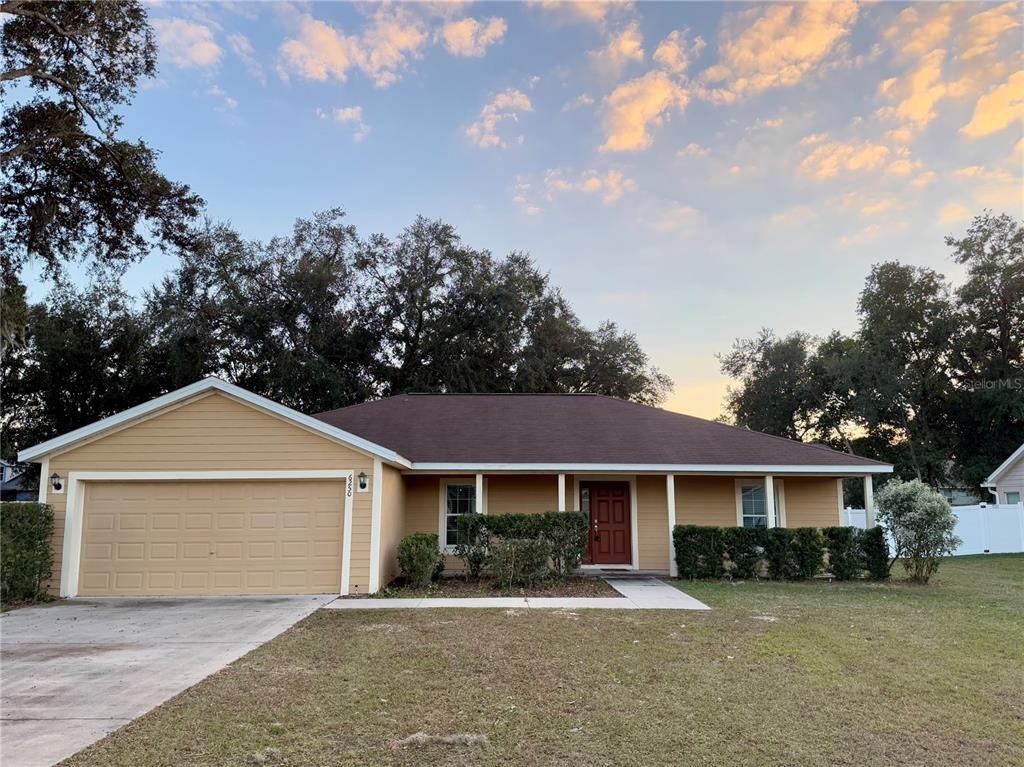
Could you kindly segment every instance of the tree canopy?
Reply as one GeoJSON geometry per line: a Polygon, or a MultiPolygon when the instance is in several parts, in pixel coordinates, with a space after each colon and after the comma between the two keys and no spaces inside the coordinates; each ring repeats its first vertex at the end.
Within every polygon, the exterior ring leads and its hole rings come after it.
{"type": "Polygon", "coordinates": [[[858,301],[858,330],[849,336],[836,332],[821,340],[801,331],[779,339],[771,330],[762,330],[758,338],[737,340],[730,352],[720,356],[722,370],[739,381],[727,396],[727,415],[737,424],[783,436],[819,442],[892,462],[899,476],[919,479],[935,486],[961,485],[973,489],[1024,440],[1024,224],[1011,216],[985,213],[975,218],[963,238],[947,237],[954,261],[967,267],[964,282],[955,288],[938,271],[889,261],[873,266],[858,301]]]}

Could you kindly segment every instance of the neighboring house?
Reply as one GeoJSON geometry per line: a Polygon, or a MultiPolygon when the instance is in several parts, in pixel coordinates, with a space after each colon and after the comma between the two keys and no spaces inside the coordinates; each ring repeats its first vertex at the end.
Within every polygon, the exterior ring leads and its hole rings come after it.
{"type": "Polygon", "coordinates": [[[1024,443],[1005,460],[982,484],[995,498],[995,503],[1013,505],[1021,503],[1024,498],[1024,443]]]}
{"type": "Polygon", "coordinates": [[[19,453],[19,461],[42,463],[43,499],[55,509],[55,567],[62,596],[278,593],[373,593],[397,574],[397,547],[403,536],[415,532],[437,533],[443,550],[451,552],[458,514],[583,510],[591,516],[586,566],[668,573],[672,567],[671,530],[674,524],[789,526],[840,525],[843,477],[862,477],[872,517],[872,475],[893,470],[888,464],[743,429],[597,395],[494,394],[404,395],[310,416],[211,377],[19,453]]]}
{"type": "Polygon", "coordinates": [[[30,488],[24,471],[15,465],[5,461],[0,461],[0,501],[37,501],[37,491],[30,488]]]}

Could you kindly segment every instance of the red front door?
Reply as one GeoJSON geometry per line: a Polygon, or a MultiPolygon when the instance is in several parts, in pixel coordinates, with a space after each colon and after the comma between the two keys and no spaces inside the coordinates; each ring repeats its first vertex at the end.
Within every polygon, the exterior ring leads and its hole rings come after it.
{"type": "Polygon", "coordinates": [[[631,564],[631,530],[630,487],[628,482],[581,482],[581,494],[584,494],[584,503],[589,504],[590,534],[588,541],[587,563],[596,565],[613,564],[631,564]]]}

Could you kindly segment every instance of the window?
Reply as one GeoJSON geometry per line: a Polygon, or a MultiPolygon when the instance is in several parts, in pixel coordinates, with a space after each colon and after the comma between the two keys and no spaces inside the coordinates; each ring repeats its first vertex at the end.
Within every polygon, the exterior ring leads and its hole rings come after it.
{"type": "Polygon", "coordinates": [[[764,489],[763,485],[743,485],[741,489],[742,522],[744,527],[766,527],[768,523],[764,489]]]}
{"type": "Polygon", "coordinates": [[[453,547],[457,544],[458,526],[458,517],[463,514],[476,513],[476,489],[474,484],[466,484],[448,483],[445,489],[445,500],[444,517],[445,527],[443,544],[447,547],[453,547]]]}
{"type": "Polygon", "coordinates": [[[1006,492],[1005,496],[1007,504],[1012,505],[1018,505],[1021,501],[1021,492],[1006,492]]]}

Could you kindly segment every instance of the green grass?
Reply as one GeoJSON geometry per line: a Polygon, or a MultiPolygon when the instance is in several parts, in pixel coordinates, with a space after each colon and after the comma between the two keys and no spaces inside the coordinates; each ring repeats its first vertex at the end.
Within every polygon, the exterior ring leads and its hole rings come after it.
{"type": "Polygon", "coordinates": [[[855,584],[683,583],[679,587],[714,607],[712,612],[569,611],[320,611],[277,639],[68,761],[72,765],[377,765],[757,765],[1024,765],[1024,555],[948,559],[930,586],[855,584]],[[466,733],[487,735],[487,746],[435,745],[395,750],[388,744],[418,731],[439,735],[466,733]]]}

